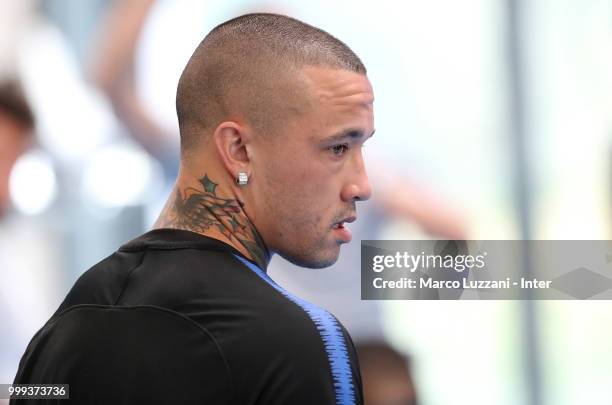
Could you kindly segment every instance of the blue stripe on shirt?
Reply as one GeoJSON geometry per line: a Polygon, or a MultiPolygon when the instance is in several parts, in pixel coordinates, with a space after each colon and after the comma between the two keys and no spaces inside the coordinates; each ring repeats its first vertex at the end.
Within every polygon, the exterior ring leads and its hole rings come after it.
{"type": "Polygon", "coordinates": [[[355,404],[355,395],[349,358],[341,328],[337,321],[330,313],[323,309],[296,296],[285,290],[277,284],[263,271],[259,267],[238,255],[233,255],[239,260],[252,270],[256,274],[271,286],[291,301],[302,308],[309,316],[312,320],[322,338],[329,362],[334,383],[336,402],[337,405],[350,405],[355,404]]]}

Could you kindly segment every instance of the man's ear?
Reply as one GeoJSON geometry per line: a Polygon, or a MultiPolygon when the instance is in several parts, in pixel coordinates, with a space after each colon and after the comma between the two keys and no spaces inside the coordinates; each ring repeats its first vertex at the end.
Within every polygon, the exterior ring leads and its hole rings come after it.
{"type": "Polygon", "coordinates": [[[219,124],[213,134],[213,138],[220,157],[226,169],[233,178],[237,178],[239,172],[243,171],[250,175],[250,165],[249,146],[252,136],[251,131],[246,127],[235,122],[227,121],[219,124]]]}

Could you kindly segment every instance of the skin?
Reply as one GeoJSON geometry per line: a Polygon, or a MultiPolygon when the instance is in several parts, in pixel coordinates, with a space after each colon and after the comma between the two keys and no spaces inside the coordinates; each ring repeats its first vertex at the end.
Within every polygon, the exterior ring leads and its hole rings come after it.
{"type": "Polygon", "coordinates": [[[362,154],[362,145],[374,132],[372,88],[367,76],[345,70],[309,66],[296,71],[294,83],[303,94],[306,107],[298,116],[287,117],[281,134],[256,134],[245,115],[237,111],[216,127],[213,133],[182,161],[174,192],[153,228],[187,229],[229,243],[265,270],[273,254],[277,253],[294,263],[306,267],[318,268],[329,266],[337,260],[343,239],[333,227],[338,221],[356,220],[356,201],[367,200],[371,194],[362,154]],[[240,188],[235,182],[239,171],[245,171],[249,176],[249,184],[240,188]]]}

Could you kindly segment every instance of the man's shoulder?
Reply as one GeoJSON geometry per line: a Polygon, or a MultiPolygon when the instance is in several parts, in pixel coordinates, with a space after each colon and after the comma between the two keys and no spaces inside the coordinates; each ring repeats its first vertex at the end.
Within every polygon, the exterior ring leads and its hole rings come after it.
{"type": "MultiPolygon", "coordinates": [[[[285,398],[279,403],[335,403],[338,393],[345,393],[350,398],[360,398],[360,384],[359,373],[351,341],[345,328],[331,313],[320,307],[304,300],[283,289],[262,272],[252,269],[259,279],[258,287],[261,297],[252,301],[252,305],[242,316],[246,318],[239,332],[232,334],[219,330],[219,340],[238,383],[253,378],[246,375],[254,370],[262,370],[260,380],[266,389],[258,394],[265,399],[264,403],[278,403],[279,398],[285,398]],[[282,386],[269,382],[269,372],[282,377],[286,383],[282,386]],[[250,367],[245,369],[243,365],[245,358],[249,358],[250,367]],[[312,391],[312,387],[318,387],[317,392],[312,391]]],[[[247,404],[249,399],[243,398],[247,404]]]]}
{"type": "Polygon", "coordinates": [[[70,307],[50,322],[35,336],[22,359],[15,383],[41,382],[70,384],[70,398],[86,401],[94,399],[112,402],[122,400],[130,403],[163,399],[167,404],[172,397],[178,400],[198,398],[218,403],[228,403],[232,395],[232,380],[228,366],[223,354],[212,336],[193,321],[174,312],[159,307],[145,306],[120,307],[82,304],[70,307]]]}
{"type": "Polygon", "coordinates": [[[225,282],[232,277],[232,269],[240,265],[228,251],[224,251],[220,242],[211,242],[200,236],[188,234],[191,239],[185,238],[172,240],[158,238],[156,233],[148,232],[122,246],[116,251],[87,270],[77,279],[61,306],[60,311],[79,304],[121,305],[126,306],[141,303],[166,307],[176,305],[182,300],[189,300],[208,291],[206,287],[225,282]]]}
{"type": "Polygon", "coordinates": [[[115,252],[94,265],[79,276],[63,301],[55,315],[75,305],[86,304],[109,305],[113,305],[121,292],[129,275],[130,270],[138,266],[142,259],[142,254],[122,254],[119,252],[115,252]]]}
{"type": "MultiPolygon", "coordinates": [[[[361,403],[361,383],[356,357],[352,343],[346,330],[331,313],[313,305],[293,302],[284,296],[282,305],[275,309],[267,308],[259,312],[261,319],[250,324],[244,324],[240,332],[226,340],[221,334],[219,341],[227,359],[238,387],[246,380],[248,384],[262,387],[258,394],[263,403],[313,403],[322,404],[345,403],[337,400],[341,397],[355,400],[346,403],[361,403]],[[244,366],[247,357],[249,366],[244,366]]],[[[248,398],[240,398],[245,403],[249,403],[248,398]]],[[[254,392],[247,389],[245,393],[254,392]]]]}

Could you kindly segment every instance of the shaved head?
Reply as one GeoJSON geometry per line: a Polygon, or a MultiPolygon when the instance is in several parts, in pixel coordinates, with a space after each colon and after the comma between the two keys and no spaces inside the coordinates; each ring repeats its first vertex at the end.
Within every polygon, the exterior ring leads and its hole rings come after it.
{"type": "Polygon", "coordinates": [[[366,75],[366,70],[362,62],[347,45],[324,31],[287,16],[265,13],[243,15],[215,27],[198,46],[184,70],[178,84],[176,104],[181,137],[181,151],[183,156],[196,146],[223,121],[234,120],[250,125],[257,133],[266,134],[279,133],[287,119],[308,110],[310,102],[305,83],[297,75],[304,66],[317,66],[350,71],[366,75]]]}

